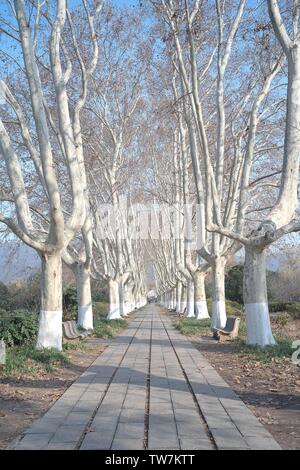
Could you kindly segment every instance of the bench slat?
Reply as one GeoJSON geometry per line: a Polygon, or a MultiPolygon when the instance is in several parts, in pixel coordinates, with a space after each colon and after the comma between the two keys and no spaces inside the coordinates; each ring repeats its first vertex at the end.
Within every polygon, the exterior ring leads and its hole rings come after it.
{"type": "Polygon", "coordinates": [[[63,329],[64,335],[66,339],[75,339],[79,338],[81,339],[86,336],[80,332],[79,331],[77,328],[76,323],[74,320],[71,320],[63,322],[63,329]]]}
{"type": "Polygon", "coordinates": [[[239,328],[240,322],[240,318],[238,317],[228,317],[226,323],[225,328],[223,329],[217,329],[216,331],[219,336],[220,340],[222,336],[226,336],[232,339],[236,338],[238,335],[239,328]]]}

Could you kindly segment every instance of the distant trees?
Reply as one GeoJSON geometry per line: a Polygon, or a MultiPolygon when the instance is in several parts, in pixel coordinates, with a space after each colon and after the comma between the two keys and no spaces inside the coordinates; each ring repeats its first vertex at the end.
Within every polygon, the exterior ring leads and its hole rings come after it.
{"type": "Polygon", "coordinates": [[[300,302],[300,268],[299,257],[297,253],[289,254],[287,253],[281,261],[277,271],[267,273],[268,285],[268,290],[270,301],[281,302],[300,302]]]}

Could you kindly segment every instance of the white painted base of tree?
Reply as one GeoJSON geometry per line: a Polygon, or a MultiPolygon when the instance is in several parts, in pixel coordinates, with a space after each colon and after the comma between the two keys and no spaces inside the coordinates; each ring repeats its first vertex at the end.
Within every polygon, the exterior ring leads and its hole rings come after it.
{"type": "Polygon", "coordinates": [[[36,349],[48,349],[52,348],[61,351],[62,349],[62,311],[47,311],[41,310],[39,316],[39,326],[36,349]]]}
{"type": "Polygon", "coordinates": [[[225,328],[227,319],[226,312],[226,308],[225,301],[212,301],[212,311],[211,324],[211,328],[212,330],[225,328]]]}
{"type": "Polygon", "coordinates": [[[192,303],[187,303],[186,312],[186,317],[189,318],[193,318],[195,317],[195,313],[194,302],[190,302],[192,303]]]}
{"type": "Polygon", "coordinates": [[[184,314],[187,307],[187,305],[186,301],[182,301],[184,302],[180,302],[180,312],[178,313],[184,314]]]}
{"type": "Polygon", "coordinates": [[[132,303],[125,303],[124,306],[124,315],[126,315],[126,316],[130,313],[132,312],[133,308],[132,303]]]}
{"type": "Polygon", "coordinates": [[[272,333],[269,313],[268,304],[264,302],[257,303],[253,303],[245,304],[246,321],[247,333],[246,343],[250,345],[258,345],[262,347],[269,345],[275,345],[276,343],[272,333]]]}
{"type": "Polygon", "coordinates": [[[120,312],[120,305],[118,304],[110,304],[109,307],[109,312],[107,316],[107,319],[110,320],[116,319],[120,319],[122,318],[120,312]]]}
{"type": "Polygon", "coordinates": [[[209,316],[207,307],[207,303],[204,299],[204,301],[196,301],[195,304],[195,314],[197,319],[204,319],[209,318],[209,316]]]}
{"type": "Polygon", "coordinates": [[[93,315],[92,304],[88,304],[90,305],[82,306],[78,306],[78,316],[77,323],[78,325],[86,330],[92,330],[93,328],[93,315]]]}

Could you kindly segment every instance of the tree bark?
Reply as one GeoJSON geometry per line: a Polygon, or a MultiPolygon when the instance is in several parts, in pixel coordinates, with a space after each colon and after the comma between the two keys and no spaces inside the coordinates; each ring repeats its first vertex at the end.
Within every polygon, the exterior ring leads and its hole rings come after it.
{"type": "Polygon", "coordinates": [[[225,293],[225,272],[226,258],[222,257],[216,257],[214,263],[212,267],[212,309],[211,330],[220,329],[225,328],[227,318],[226,316],[225,293]]]}
{"type": "Polygon", "coordinates": [[[200,271],[196,271],[194,275],[195,295],[195,310],[196,318],[198,319],[202,319],[209,318],[209,314],[208,313],[206,297],[205,288],[205,277],[206,273],[200,271]]]}
{"type": "Polygon", "coordinates": [[[181,282],[179,281],[177,282],[176,291],[176,305],[175,310],[178,315],[180,312],[182,296],[182,287],[183,287],[181,282]]]}
{"type": "Polygon", "coordinates": [[[119,299],[120,313],[121,317],[127,316],[125,301],[125,288],[123,283],[122,280],[119,283],[119,299]]]}
{"type": "Polygon", "coordinates": [[[124,290],[124,315],[126,316],[131,312],[134,310],[134,301],[131,288],[127,285],[124,290]]]}
{"type": "Polygon", "coordinates": [[[176,307],[176,288],[173,288],[171,292],[171,310],[174,311],[175,311],[176,307]]]}
{"type": "Polygon", "coordinates": [[[243,291],[246,317],[247,333],[247,344],[264,346],[269,345],[274,345],[275,341],[272,333],[268,306],[265,257],[265,249],[251,246],[245,246],[245,259],[244,270],[243,291]]]}
{"type": "Polygon", "coordinates": [[[180,313],[183,314],[185,313],[187,306],[187,286],[183,285],[182,286],[182,292],[180,306],[180,313]]]}
{"type": "Polygon", "coordinates": [[[93,318],[92,299],[91,295],[90,274],[90,270],[86,267],[84,263],[77,263],[76,268],[77,297],[78,305],[78,319],[77,321],[78,325],[87,330],[93,330],[93,318]]]}
{"type": "Polygon", "coordinates": [[[41,306],[39,318],[39,325],[36,349],[53,348],[60,351],[62,350],[62,264],[60,252],[59,252],[52,255],[44,254],[41,255],[42,260],[41,273],[41,306]]]}
{"type": "Polygon", "coordinates": [[[127,314],[132,313],[130,312],[134,311],[136,305],[135,298],[133,291],[134,288],[134,284],[129,284],[126,289],[125,292],[125,310],[127,314]]]}
{"type": "Polygon", "coordinates": [[[168,310],[172,310],[172,291],[170,290],[167,294],[168,297],[166,298],[168,298],[167,305],[168,310]]]}
{"type": "Polygon", "coordinates": [[[186,317],[190,318],[195,317],[195,313],[194,294],[194,283],[192,280],[188,280],[187,283],[187,300],[186,317]]]}
{"type": "Polygon", "coordinates": [[[120,308],[120,301],[119,284],[120,283],[113,279],[109,279],[109,312],[107,318],[110,320],[123,318],[121,317],[120,308]]]}

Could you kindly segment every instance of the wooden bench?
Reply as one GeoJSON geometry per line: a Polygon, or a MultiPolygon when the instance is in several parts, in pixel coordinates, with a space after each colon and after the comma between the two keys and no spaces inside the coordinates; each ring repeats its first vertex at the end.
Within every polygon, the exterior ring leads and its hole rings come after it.
{"type": "Polygon", "coordinates": [[[63,332],[64,338],[69,340],[78,339],[83,339],[92,333],[90,331],[86,331],[82,332],[78,330],[76,322],[74,320],[70,320],[62,323],[63,328],[63,332]]]}
{"type": "Polygon", "coordinates": [[[235,339],[238,335],[240,323],[240,318],[238,317],[233,316],[227,318],[226,324],[224,329],[218,329],[214,330],[213,334],[214,338],[218,339],[219,341],[223,341],[235,339]]]}

